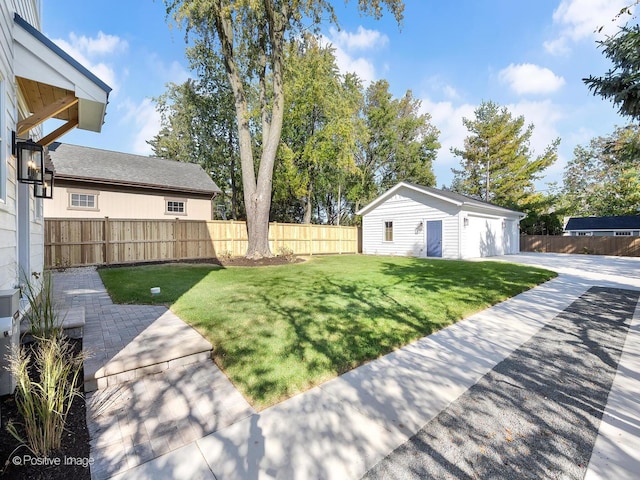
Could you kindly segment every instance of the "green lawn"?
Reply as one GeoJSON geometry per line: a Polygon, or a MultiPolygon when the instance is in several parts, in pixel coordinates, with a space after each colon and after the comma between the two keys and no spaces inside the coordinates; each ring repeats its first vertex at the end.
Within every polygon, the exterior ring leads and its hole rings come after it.
{"type": "Polygon", "coordinates": [[[101,269],[100,274],[114,301],[122,303],[164,303],[213,343],[216,362],[257,409],[263,408],[453,323],[473,313],[517,294],[553,277],[555,273],[531,267],[497,262],[473,262],[366,256],[314,257],[305,263],[259,268],[233,267],[225,268],[208,265],[163,265],[101,269]],[[149,287],[160,286],[163,292],[158,297],[150,297],[149,287]]]}

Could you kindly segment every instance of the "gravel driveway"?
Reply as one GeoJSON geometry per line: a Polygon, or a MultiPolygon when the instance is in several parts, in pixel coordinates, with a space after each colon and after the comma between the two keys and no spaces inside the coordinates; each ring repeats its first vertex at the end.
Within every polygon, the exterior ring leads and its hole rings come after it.
{"type": "Polygon", "coordinates": [[[405,443],[371,469],[363,478],[370,479],[482,479],[547,478],[580,479],[584,477],[630,323],[640,295],[639,291],[602,287],[592,287],[529,340],[498,365],[405,443]]]}

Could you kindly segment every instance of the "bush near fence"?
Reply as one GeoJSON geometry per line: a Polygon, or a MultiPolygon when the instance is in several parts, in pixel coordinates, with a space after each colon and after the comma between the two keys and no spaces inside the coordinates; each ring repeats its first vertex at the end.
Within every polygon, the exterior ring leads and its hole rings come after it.
{"type": "Polygon", "coordinates": [[[621,256],[640,257],[640,237],[624,236],[544,236],[526,235],[520,237],[520,250],[523,252],[534,252],[601,255],[621,256]]]}
{"type": "MultiPolygon", "coordinates": [[[[172,219],[168,220],[151,220],[111,219],[107,217],[103,219],[45,219],[45,266],[49,268],[150,262],[210,259],[245,255],[247,247],[247,235],[245,221],[205,221],[172,219]]],[[[297,255],[358,253],[358,227],[321,225],[269,223],[269,239],[271,250],[275,255],[282,249],[293,251],[297,255]]]]}

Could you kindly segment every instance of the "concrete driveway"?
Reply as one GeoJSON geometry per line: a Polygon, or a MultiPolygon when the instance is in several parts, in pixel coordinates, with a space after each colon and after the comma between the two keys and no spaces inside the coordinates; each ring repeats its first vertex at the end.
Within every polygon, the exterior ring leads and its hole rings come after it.
{"type": "MultiPolygon", "coordinates": [[[[640,290],[640,259],[546,254],[524,254],[490,259],[545,267],[561,273],[557,278],[315,388],[124,473],[119,478],[310,479],[359,479],[479,381],[498,364],[540,331],[544,326],[593,286],[640,290]]],[[[640,316],[636,308],[612,387],[585,478],[636,478],[640,465],[637,453],[640,448],[640,316]]]]}

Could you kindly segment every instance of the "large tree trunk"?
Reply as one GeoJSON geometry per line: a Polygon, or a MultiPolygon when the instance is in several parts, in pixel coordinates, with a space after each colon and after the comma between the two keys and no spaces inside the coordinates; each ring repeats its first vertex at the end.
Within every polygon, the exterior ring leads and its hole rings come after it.
{"type": "Polygon", "coordinates": [[[217,32],[220,40],[225,66],[231,87],[234,94],[236,114],[238,122],[238,137],[245,205],[247,217],[248,246],[246,254],[247,258],[256,259],[273,256],[268,242],[273,170],[282,128],[284,108],[283,95],[283,55],[284,29],[283,20],[288,18],[288,7],[286,3],[281,6],[282,12],[275,12],[270,2],[265,2],[266,21],[262,31],[265,35],[259,39],[261,51],[260,59],[263,69],[260,75],[260,93],[263,106],[262,113],[262,152],[256,177],[249,118],[249,109],[242,78],[233,54],[233,29],[230,16],[217,15],[215,19],[217,32]],[[266,83],[266,41],[271,49],[272,76],[273,88],[271,103],[271,112],[267,111],[267,101],[264,95],[266,83]]]}
{"type": "Polygon", "coordinates": [[[309,182],[307,196],[305,204],[303,222],[305,224],[310,224],[312,217],[312,212],[313,204],[312,206],[313,190],[313,182],[311,181],[309,182]]]}

